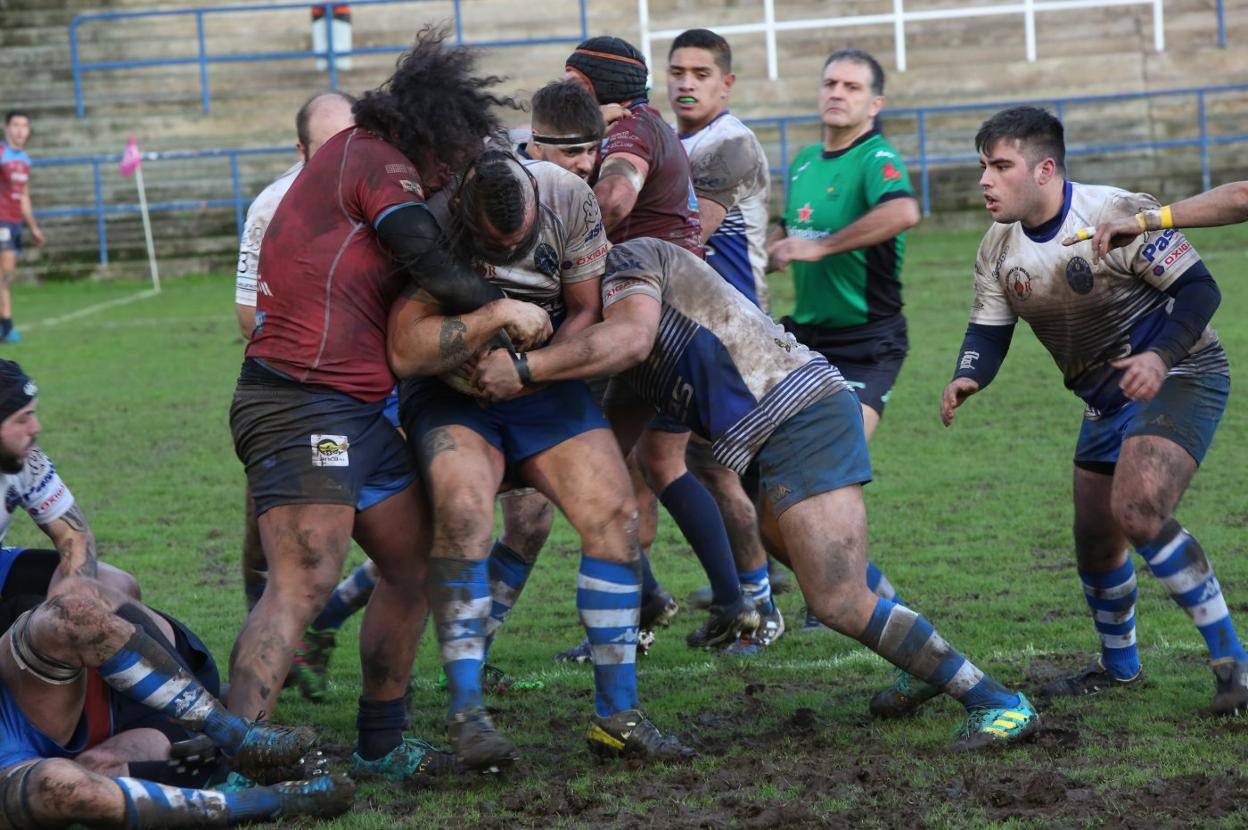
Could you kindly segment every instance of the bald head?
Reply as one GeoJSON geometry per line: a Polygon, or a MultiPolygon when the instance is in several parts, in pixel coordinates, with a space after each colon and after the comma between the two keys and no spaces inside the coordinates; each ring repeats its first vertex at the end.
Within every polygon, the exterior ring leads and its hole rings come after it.
{"type": "Polygon", "coordinates": [[[296,125],[299,151],[306,161],[332,136],[354,124],[352,108],[356,100],[352,96],[335,91],[316,94],[302,106],[296,116],[296,125]]]}

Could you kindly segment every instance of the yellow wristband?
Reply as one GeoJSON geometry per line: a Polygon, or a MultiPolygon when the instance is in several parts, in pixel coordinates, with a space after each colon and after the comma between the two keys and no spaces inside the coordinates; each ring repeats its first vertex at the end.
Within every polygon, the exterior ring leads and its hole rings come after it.
{"type": "Polygon", "coordinates": [[[1160,208],[1159,227],[1162,229],[1169,229],[1174,227],[1174,225],[1171,206],[1167,205],[1160,208]]]}

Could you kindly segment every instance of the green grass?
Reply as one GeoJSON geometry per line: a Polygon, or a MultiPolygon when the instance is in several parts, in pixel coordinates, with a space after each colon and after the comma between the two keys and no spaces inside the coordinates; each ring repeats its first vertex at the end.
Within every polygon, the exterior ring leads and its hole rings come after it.
{"type": "MultiPolygon", "coordinates": [[[[997,827],[1116,826],[1133,817],[1158,826],[1247,827],[1244,724],[1197,719],[1213,690],[1200,636],[1154,581],[1142,575],[1138,633],[1150,685],[1130,695],[1057,703],[1043,710],[1049,729],[1034,745],[971,759],[946,753],[960,709],[939,701],[909,723],[873,723],[864,715],[867,697],[891,677],[887,665],[844,637],[790,633],[761,660],[731,661],[687,650],[681,641],[697,617],[682,615],[639,668],[642,699],[656,722],[699,745],[704,755],[692,768],[592,766],[579,738],[592,703],[589,669],[556,665],[550,657],[582,636],[573,604],[578,542],[561,519],[520,602],[495,646],[493,660],[515,674],[542,677],[546,690],[496,699],[498,724],[520,745],[526,764],[503,777],[476,777],[417,790],[373,783],[361,786],[358,809],[328,826],[351,828],[426,826],[863,826],[997,827]]],[[[1021,327],[1003,371],[990,388],[964,406],[950,431],[937,420],[938,397],[951,372],[969,308],[976,235],[928,231],[912,235],[905,279],[912,350],[872,448],[876,479],[867,489],[872,554],[907,600],[929,615],[945,637],[1005,682],[1026,687],[1044,672],[1078,665],[1096,646],[1072,561],[1070,459],[1082,409],[1031,334],[1021,327]]],[[[226,414],[243,347],[234,327],[231,279],[218,275],[175,281],[162,295],[55,325],[28,327],[25,343],[2,348],[39,382],[44,446],[89,516],[105,559],[140,576],[148,602],[187,620],[224,661],[244,615],[237,561],[242,535],[243,475],[231,445],[226,414]]],[[[1244,500],[1243,471],[1248,462],[1248,409],[1234,393],[1211,453],[1178,513],[1211,554],[1232,609],[1248,620],[1248,504],[1244,500]]],[[[1224,289],[1216,324],[1235,365],[1248,350],[1247,228],[1191,234],[1224,289]]],[[[287,694],[276,718],[317,725],[332,745],[351,747],[357,694],[356,619],[343,630],[329,702],[313,707],[287,694]]],[[[19,327],[143,290],[140,284],[19,285],[15,297],[19,327]]],[[[702,582],[696,563],[665,516],[653,555],[658,576],[679,598],[702,582]]],[[[413,732],[441,741],[444,700],[436,688],[436,651],[430,638],[418,657],[413,732]]],[[[16,520],[9,544],[41,542],[31,522],[16,520]]],[[[791,306],[791,287],[781,278],[772,286],[776,314],[791,306]]],[[[794,629],[800,596],[778,598],[794,629]]]]}

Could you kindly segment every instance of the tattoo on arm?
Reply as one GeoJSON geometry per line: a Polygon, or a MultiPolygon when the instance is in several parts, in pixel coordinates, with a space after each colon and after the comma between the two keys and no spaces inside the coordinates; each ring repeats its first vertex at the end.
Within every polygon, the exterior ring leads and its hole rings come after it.
{"type": "MultiPolygon", "coordinates": [[[[72,575],[95,577],[98,570],[96,548],[94,538],[89,528],[85,514],[79,505],[75,504],[65,513],[58,520],[64,522],[71,530],[85,538],[85,559],[72,573],[65,572],[67,576],[72,575]]],[[[74,552],[73,540],[58,545],[58,552],[61,556],[63,572],[68,565],[69,561],[74,552]]]]}
{"type": "Polygon", "coordinates": [[[467,326],[459,317],[450,317],[443,322],[439,336],[439,352],[441,359],[455,366],[467,360],[470,355],[465,342],[467,326]]]}

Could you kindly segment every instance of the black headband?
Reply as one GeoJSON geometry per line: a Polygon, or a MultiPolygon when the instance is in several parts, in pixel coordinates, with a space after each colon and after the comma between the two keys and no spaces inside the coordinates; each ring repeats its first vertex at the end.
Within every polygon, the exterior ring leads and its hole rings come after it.
{"type": "Polygon", "coordinates": [[[32,380],[24,373],[16,362],[5,360],[0,360],[0,422],[29,404],[38,393],[38,389],[32,380]]]}
{"type": "Polygon", "coordinates": [[[601,140],[600,136],[587,135],[583,136],[573,136],[561,137],[549,136],[533,133],[530,139],[536,143],[551,145],[575,145],[597,143],[601,140]]]}

